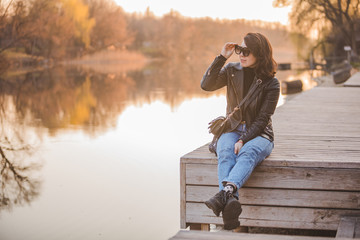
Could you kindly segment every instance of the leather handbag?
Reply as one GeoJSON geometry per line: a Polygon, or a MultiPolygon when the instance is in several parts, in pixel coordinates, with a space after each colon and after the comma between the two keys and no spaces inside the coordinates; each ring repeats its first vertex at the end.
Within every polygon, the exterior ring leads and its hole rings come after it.
{"type": "Polygon", "coordinates": [[[212,133],[214,135],[220,135],[225,131],[226,127],[226,117],[222,116],[220,116],[214,119],[210,122],[209,123],[209,133],[212,133]]]}
{"type": "MultiPolygon", "coordinates": [[[[247,101],[254,92],[258,86],[262,83],[262,79],[257,79],[255,85],[251,88],[247,94],[238,105],[239,106],[236,106],[232,112],[225,117],[224,116],[220,116],[214,119],[210,122],[208,124],[209,133],[213,134],[214,136],[212,141],[209,145],[209,151],[217,155],[216,150],[217,146],[217,142],[221,135],[229,130],[229,121],[232,117],[237,111],[241,110],[242,105],[247,101]]],[[[231,82],[235,92],[237,99],[238,99],[236,90],[232,81],[231,82]]],[[[242,119],[242,114],[240,111],[240,115],[242,119]]]]}

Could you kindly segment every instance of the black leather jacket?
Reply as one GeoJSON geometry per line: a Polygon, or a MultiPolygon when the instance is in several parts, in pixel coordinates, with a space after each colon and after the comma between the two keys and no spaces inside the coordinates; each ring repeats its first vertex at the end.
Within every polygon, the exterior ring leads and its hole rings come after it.
{"type": "MultiPolygon", "coordinates": [[[[251,96],[244,104],[242,110],[242,117],[238,117],[243,121],[246,120],[246,133],[241,136],[240,138],[244,143],[258,136],[262,136],[272,141],[274,140],[274,136],[271,118],[276,108],[280,93],[280,85],[278,80],[275,78],[264,80],[251,96]]],[[[221,88],[227,85],[227,106],[226,113],[227,115],[232,112],[235,107],[239,104],[244,97],[242,92],[244,81],[244,72],[240,63],[230,63],[223,67],[227,59],[221,55],[218,55],[203,76],[201,83],[201,89],[208,91],[213,91],[221,88]],[[236,92],[234,91],[234,87],[236,88],[236,92]]],[[[240,122],[231,122],[232,129],[228,129],[228,131],[233,131],[240,122]]],[[[253,84],[250,89],[254,87],[253,84]]]]}

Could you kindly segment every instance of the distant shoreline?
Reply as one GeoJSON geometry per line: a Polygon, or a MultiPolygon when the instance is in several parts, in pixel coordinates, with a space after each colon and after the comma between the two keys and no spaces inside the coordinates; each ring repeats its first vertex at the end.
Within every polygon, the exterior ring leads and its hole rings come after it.
{"type": "Polygon", "coordinates": [[[62,60],[46,59],[45,58],[26,54],[18,52],[6,52],[2,58],[0,59],[2,67],[0,70],[0,75],[7,74],[13,75],[16,72],[24,73],[38,71],[58,66],[82,66],[85,68],[100,71],[105,68],[112,68],[115,72],[141,69],[144,65],[153,60],[138,52],[123,50],[103,50],[92,54],[88,54],[78,58],[62,60]]]}

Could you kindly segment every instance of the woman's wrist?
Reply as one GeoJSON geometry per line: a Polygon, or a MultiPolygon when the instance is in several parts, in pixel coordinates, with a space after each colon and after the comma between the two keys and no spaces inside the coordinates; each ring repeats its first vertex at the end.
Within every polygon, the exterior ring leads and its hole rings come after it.
{"type": "Polygon", "coordinates": [[[236,142],[243,144],[244,144],[243,140],[240,139],[236,142]]]}
{"type": "Polygon", "coordinates": [[[226,61],[228,58],[226,56],[225,57],[223,53],[220,53],[220,56],[224,58],[226,61]]]}

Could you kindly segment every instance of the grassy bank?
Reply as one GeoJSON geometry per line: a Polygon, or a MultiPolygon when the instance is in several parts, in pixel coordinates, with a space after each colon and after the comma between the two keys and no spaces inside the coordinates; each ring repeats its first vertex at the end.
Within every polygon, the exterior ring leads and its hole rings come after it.
{"type": "Polygon", "coordinates": [[[136,52],[132,52],[125,50],[103,50],[93,54],[85,55],[79,58],[63,61],[62,60],[61,64],[66,65],[71,65],[80,66],[85,69],[92,70],[103,73],[116,73],[134,70],[140,69],[144,67],[147,62],[150,60],[140,53],[136,52]]]}
{"type": "Polygon", "coordinates": [[[15,49],[6,50],[0,54],[0,75],[11,76],[24,74],[25,73],[42,69],[52,63],[41,57],[35,56],[24,53],[15,49]]]}
{"type": "Polygon", "coordinates": [[[14,49],[3,51],[0,57],[0,74],[7,77],[22,74],[29,72],[43,70],[43,69],[59,65],[66,66],[79,66],[85,69],[103,73],[116,73],[129,71],[143,68],[146,63],[150,61],[150,60],[140,53],[123,50],[105,50],[83,56],[78,58],[58,61],[51,59],[46,59],[42,57],[32,56],[14,49]]]}

